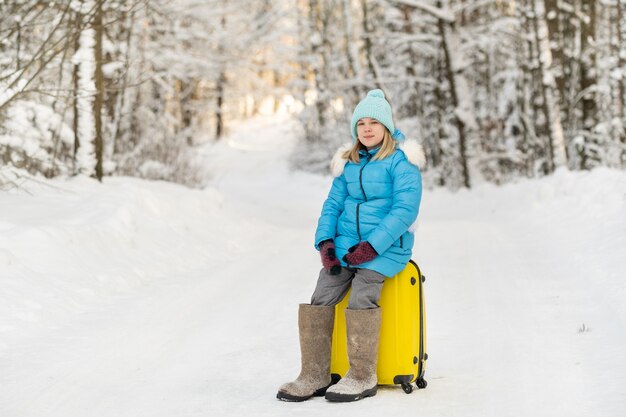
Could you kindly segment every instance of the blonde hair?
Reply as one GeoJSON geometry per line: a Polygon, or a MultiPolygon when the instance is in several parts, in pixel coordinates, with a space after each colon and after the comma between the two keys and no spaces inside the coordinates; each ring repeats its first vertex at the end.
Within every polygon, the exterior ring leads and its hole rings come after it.
{"type": "MultiPolygon", "coordinates": [[[[388,129],[385,128],[383,137],[382,144],[380,148],[372,160],[376,160],[383,159],[391,155],[395,151],[396,147],[395,140],[391,136],[391,134],[388,129]]],[[[357,138],[354,143],[353,146],[342,155],[343,159],[347,159],[352,162],[358,164],[360,162],[359,150],[368,150],[357,138]]]]}

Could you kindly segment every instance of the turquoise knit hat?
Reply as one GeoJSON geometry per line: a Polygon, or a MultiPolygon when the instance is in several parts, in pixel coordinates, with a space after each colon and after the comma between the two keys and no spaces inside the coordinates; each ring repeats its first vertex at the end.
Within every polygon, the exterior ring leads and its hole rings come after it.
{"type": "Polygon", "coordinates": [[[392,116],[391,106],[385,98],[383,91],[379,89],[369,90],[365,99],[360,101],[354,110],[351,121],[351,132],[354,140],[357,140],[357,124],[360,119],[368,117],[378,120],[381,123],[391,132],[394,139],[396,140],[400,140],[404,139],[404,135],[395,128],[392,116]]]}

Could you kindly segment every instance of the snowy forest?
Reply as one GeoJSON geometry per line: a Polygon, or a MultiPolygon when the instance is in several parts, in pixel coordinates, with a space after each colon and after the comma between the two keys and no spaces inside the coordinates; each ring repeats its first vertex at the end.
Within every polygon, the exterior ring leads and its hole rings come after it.
{"type": "Polygon", "coordinates": [[[118,175],[167,180],[193,186],[201,186],[193,156],[197,146],[220,141],[231,127],[259,114],[290,113],[299,120],[304,134],[291,159],[293,168],[326,173],[330,156],[339,145],[350,140],[348,122],[353,107],[369,88],[382,88],[391,102],[399,129],[424,144],[428,164],[423,174],[427,185],[457,189],[485,181],[500,184],[518,177],[541,177],[560,169],[587,170],[600,166],[626,168],[626,42],[626,0],[205,0],[3,0],[0,9],[0,187],[7,188],[23,175],[104,177],[118,175]]]}

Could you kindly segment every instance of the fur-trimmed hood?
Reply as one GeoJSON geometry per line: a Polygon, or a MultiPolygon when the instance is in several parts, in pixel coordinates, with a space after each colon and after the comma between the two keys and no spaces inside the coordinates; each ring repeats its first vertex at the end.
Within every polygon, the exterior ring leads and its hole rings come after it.
{"type": "MultiPolygon", "coordinates": [[[[406,139],[398,143],[397,148],[403,152],[409,162],[421,169],[425,164],[426,160],[423,147],[415,140],[406,139]]],[[[342,174],[346,163],[348,160],[342,156],[351,148],[353,143],[349,142],[341,146],[335,153],[331,161],[331,171],[334,177],[338,177],[342,174]]]]}

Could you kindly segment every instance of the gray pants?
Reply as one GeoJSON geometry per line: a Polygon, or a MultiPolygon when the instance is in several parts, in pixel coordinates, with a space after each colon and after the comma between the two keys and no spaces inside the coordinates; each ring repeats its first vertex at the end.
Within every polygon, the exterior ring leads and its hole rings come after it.
{"type": "Polygon", "coordinates": [[[311,299],[311,304],[315,305],[330,306],[336,305],[341,301],[352,284],[352,290],[348,304],[348,309],[356,310],[377,308],[385,276],[375,271],[367,269],[349,268],[342,267],[340,275],[330,275],[323,267],[320,273],[316,288],[311,299]]]}

